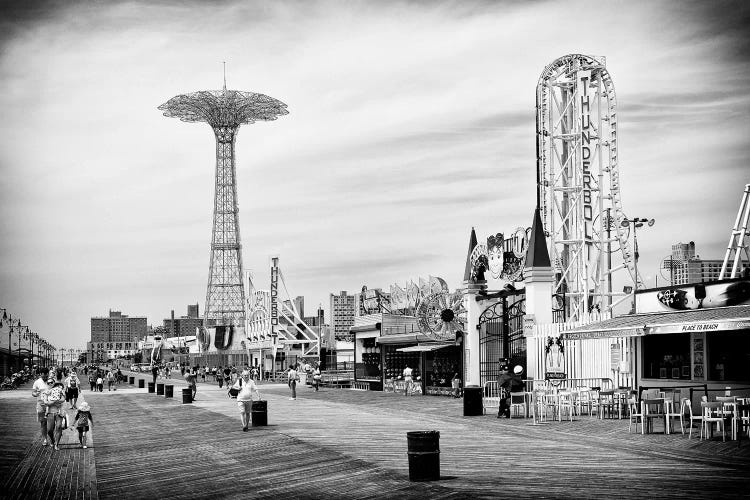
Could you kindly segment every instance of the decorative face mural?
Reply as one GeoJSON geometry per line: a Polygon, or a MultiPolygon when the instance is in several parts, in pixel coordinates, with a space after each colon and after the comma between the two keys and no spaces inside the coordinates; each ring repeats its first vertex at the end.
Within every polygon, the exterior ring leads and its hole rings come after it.
{"type": "Polygon", "coordinates": [[[495,235],[490,235],[487,239],[487,249],[489,269],[493,278],[498,279],[500,278],[503,272],[504,264],[504,237],[503,233],[498,233],[495,235]]]}

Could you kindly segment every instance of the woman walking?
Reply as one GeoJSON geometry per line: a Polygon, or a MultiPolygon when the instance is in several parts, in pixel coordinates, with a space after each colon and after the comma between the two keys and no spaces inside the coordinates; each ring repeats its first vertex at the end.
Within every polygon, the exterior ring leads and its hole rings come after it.
{"type": "Polygon", "coordinates": [[[299,379],[299,375],[295,369],[295,365],[291,365],[287,374],[288,380],[288,385],[291,390],[292,396],[289,400],[296,400],[296,386],[299,379]]]}
{"type": "Polygon", "coordinates": [[[47,433],[49,440],[54,446],[54,450],[59,450],[59,441],[61,440],[64,411],[62,407],[65,400],[64,387],[61,382],[55,381],[53,377],[47,383],[52,387],[44,392],[43,398],[43,402],[46,407],[47,429],[47,433]]]}

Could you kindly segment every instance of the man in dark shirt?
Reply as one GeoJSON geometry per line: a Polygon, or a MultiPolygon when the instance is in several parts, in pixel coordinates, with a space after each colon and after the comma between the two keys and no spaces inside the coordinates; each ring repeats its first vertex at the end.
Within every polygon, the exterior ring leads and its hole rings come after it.
{"type": "Polygon", "coordinates": [[[507,364],[501,363],[500,370],[500,374],[498,378],[498,386],[504,390],[504,397],[500,399],[499,409],[497,418],[501,418],[503,415],[506,418],[510,418],[510,396],[511,392],[520,392],[524,390],[524,384],[520,376],[523,370],[523,368],[519,365],[514,368],[514,374],[509,374],[509,367],[507,364]]]}

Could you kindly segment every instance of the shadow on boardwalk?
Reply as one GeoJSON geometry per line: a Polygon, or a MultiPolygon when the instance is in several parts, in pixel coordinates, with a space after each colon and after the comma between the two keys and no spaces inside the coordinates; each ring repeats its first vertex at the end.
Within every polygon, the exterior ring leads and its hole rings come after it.
{"type": "Polygon", "coordinates": [[[534,426],[524,419],[498,420],[494,416],[462,417],[461,400],[437,397],[406,397],[390,394],[331,389],[316,392],[300,387],[297,401],[291,401],[284,385],[260,385],[261,394],[268,402],[268,426],[242,432],[236,402],[212,385],[200,384],[196,403],[181,405],[180,390],[184,383],[175,380],[175,399],[148,394],[145,389],[127,389],[109,393],[84,393],[94,414],[93,446],[87,450],[74,449],[75,435],[67,432],[61,452],[42,447],[33,418],[33,400],[26,389],[0,395],[0,429],[3,455],[0,461],[4,495],[19,498],[433,498],[564,497],[666,497],[677,498],[715,496],[740,497],[748,493],[747,472],[750,468],[750,443],[738,449],[736,442],[688,440],[685,435],[629,434],[627,420],[602,421],[586,417],[574,422],[557,422],[534,426]],[[441,481],[414,484],[408,480],[406,431],[440,430],[441,481]]]}

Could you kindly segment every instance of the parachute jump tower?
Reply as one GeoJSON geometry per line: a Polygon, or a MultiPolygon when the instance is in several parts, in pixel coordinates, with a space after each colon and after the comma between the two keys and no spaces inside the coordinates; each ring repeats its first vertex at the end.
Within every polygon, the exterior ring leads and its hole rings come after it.
{"type": "Polygon", "coordinates": [[[620,189],[616,99],[614,86],[603,59],[579,54],[572,54],[558,58],[546,67],[539,78],[536,90],[537,178],[537,201],[556,278],[553,292],[559,303],[564,303],[567,321],[583,320],[591,311],[606,312],[629,296],[623,292],[613,292],[613,275],[622,269],[624,276],[621,281],[639,286],[641,281],[636,272],[635,257],[628,240],[629,232],[621,201],[620,189]],[[617,254],[622,258],[613,266],[612,257],[617,254]]]}
{"type": "Polygon", "coordinates": [[[245,297],[240,240],[234,144],[240,125],[274,120],[279,116],[288,114],[285,104],[264,94],[227,90],[225,77],[222,91],[200,91],[176,96],[157,108],[167,117],[175,117],[187,122],[206,122],[212,127],[216,140],[216,169],[212,240],[205,310],[205,326],[228,325],[245,326],[245,297]]]}

